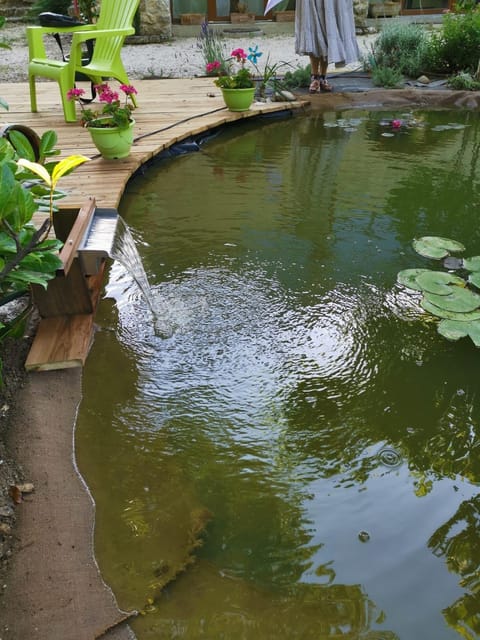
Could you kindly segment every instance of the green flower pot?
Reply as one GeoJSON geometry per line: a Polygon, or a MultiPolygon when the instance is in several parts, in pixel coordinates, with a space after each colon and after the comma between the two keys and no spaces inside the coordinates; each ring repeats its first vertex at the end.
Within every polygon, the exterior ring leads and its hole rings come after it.
{"type": "Polygon", "coordinates": [[[105,159],[120,159],[128,156],[132,145],[134,135],[133,130],[135,123],[133,119],[126,129],[120,129],[117,127],[96,127],[88,126],[87,128],[90,133],[93,142],[98,150],[105,159]]]}
{"type": "Polygon", "coordinates": [[[230,111],[248,111],[254,99],[255,87],[250,88],[234,89],[221,88],[225,104],[230,111]]]}

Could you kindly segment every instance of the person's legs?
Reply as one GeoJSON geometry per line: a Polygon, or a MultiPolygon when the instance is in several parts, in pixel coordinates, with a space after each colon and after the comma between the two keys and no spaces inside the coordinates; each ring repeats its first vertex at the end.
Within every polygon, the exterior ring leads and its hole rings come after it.
{"type": "Polygon", "coordinates": [[[321,58],[319,61],[319,68],[320,72],[319,77],[319,91],[331,92],[332,88],[326,79],[326,77],[328,66],[328,60],[325,58],[321,58]]]}
{"type": "Polygon", "coordinates": [[[332,89],[326,79],[326,75],[328,67],[328,60],[325,58],[321,58],[310,55],[311,77],[311,83],[309,89],[309,93],[316,93],[322,91],[331,91],[332,89]]]}
{"type": "Polygon", "coordinates": [[[319,71],[320,63],[321,59],[317,57],[310,55],[311,77],[311,81],[309,89],[309,93],[316,93],[320,91],[320,78],[319,71]]]}

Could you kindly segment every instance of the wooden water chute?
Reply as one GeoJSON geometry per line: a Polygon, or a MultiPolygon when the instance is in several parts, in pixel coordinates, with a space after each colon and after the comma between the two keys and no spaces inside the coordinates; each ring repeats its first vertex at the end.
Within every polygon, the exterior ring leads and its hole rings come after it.
{"type": "MultiPolygon", "coordinates": [[[[82,250],[97,211],[95,199],[91,196],[75,216],[68,212],[61,212],[57,215],[54,223],[56,235],[65,243],[59,255],[63,265],[54,279],[49,282],[46,289],[38,285],[32,287],[34,302],[41,317],[35,338],[25,364],[26,369],[30,371],[49,370],[83,366],[92,343],[94,328],[94,317],[102,287],[107,254],[108,250],[85,251],[82,256],[82,250]]],[[[105,210],[107,217],[115,218],[116,213],[112,210],[105,210]]]]}

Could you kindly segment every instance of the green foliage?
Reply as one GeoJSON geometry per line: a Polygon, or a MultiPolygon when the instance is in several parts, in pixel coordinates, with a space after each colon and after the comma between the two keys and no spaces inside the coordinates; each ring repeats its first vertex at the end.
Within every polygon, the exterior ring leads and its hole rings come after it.
{"type": "Polygon", "coordinates": [[[71,0],[36,0],[32,5],[29,10],[27,14],[27,19],[36,19],[40,13],[49,12],[67,15],[71,4],[71,0]]]}
{"type": "MultiPolygon", "coordinates": [[[[88,23],[94,23],[99,14],[99,2],[96,0],[78,0],[78,6],[81,19],[88,23]]],[[[136,16],[138,21],[138,10],[136,16]]]]}
{"type": "Polygon", "coordinates": [[[384,26],[379,36],[374,43],[369,57],[371,62],[372,73],[375,68],[391,69],[409,77],[416,77],[424,70],[426,54],[428,46],[428,37],[424,28],[420,25],[412,23],[404,23],[394,20],[384,26]]]}
{"type": "Polygon", "coordinates": [[[374,66],[371,70],[372,83],[376,86],[388,88],[396,88],[403,82],[403,74],[397,69],[390,67],[378,66],[374,66]]]}
{"type": "MultiPolygon", "coordinates": [[[[71,171],[78,164],[87,159],[82,156],[73,156],[57,162],[45,162],[49,158],[59,152],[55,148],[57,137],[55,131],[46,131],[40,140],[39,149],[34,149],[26,136],[19,131],[11,131],[8,139],[0,137],[0,305],[3,305],[28,292],[32,283],[46,287],[49,280],[55,277],[57,269],[63,266],[58,254],[62,244],[57,238],[49,238],[54,200],[62,195],[54,189],[61,176],[71,171]],[[33,221],[33,214],[41,209],[49,212],[49,216],[38,228],[33,221]]],[[[27,312],[25,309],[18,317],[0,323],[0,342],[8,337],[15,337],[22,327],[27,312]]],[[[0,385],[1,381],[1,361],[0,363],[0,385]]]]}
{"type": "Polygon", "coordinates": [[[294,89],[308,87],[311,81],[311,67],[309,63],[306,67],[299,66],[293,71],[287,71],[284,76],[283,81],[283,86],[288,89],[294,89]]]}
{"type": "Polygon", "coordinates": [[[466,72],[463,72],[456,75],[450,77],[447,81],[448,86],[455,90],[459,90],[476,91],[480,90],[480,81],[475,79],[471,74],[466,72]]]}
{"type": "MultiPolygon", "coordinates": [[[[58,240],[47,238],[49,227],[48,219],[38,230],[32,221],[33,214],[39,209],[39,203],[45,204],[45,191],[35,189],[36,181],[32,181],[31,172],[18,171],[16,160],[20,155],[11,142],[3,138],[0,141],[0,295],[3,297],[26,291],[32,282],[44,286],[53,277],[60,263],[57,253],[61,245],[58,240]],[[28,178],[30,184],[24,184],[28,178]]],[[[24,135],[16,131],[15,139],[20,142],[19,147],[28,157],[34,157],[34,151],[24,135]]],[[[43,150],[44,156],[51,152],[49,145],[57,139],[49,134],[43,138],[43,150]]]]}
{"type": "MultiPolygon", "coordinates": [[[[397,282],[406,287],[422,293],[420,305],[424,310],[436,317],[441,319],[438,325],[438,333],[450,340],[457,340],[463,337],[470,337],[476,347],[480,347],[480,295],[475,289],[480,289],[480,255],[464,259],[458,259],[459,274],[452,274],[451,272],[425,269],[407,269],[400,272],[397,277],[397,282]]],[[[427,236],[413,241],[413,248],[422,256],[431,259],[453,260],[449,257],[451,252],[462,252],[466,249],[461,243],[447,238],[432,236],[427,236]]],[[[444,262],[445,268],[449,268],[451,263],[444,262]]]]}
{"type": "Polygon", "coordinates": [[[250,71],[243,67],[234,74],[232,75],[223,75],[218,77],[215,81],[216,85],[222,88],[229,88],[233,89],[252,88],[254,85],[252,75],[250,71]]]}
{"type": "MultiPolygon", "coordinates": [[[[27,14],[27,19],[34,19],[38,18],[39,14],[45,12],[50,12],[64,15],[68,15],[72,4],[71,0],[36,0],[30,8],[27,14]]],[[[86,22],[90,23],[94,22],[99,12],[99,3],[95,0],[78,0],[78,9],[79,13],[78,17],[86,22]]]]}
{"type": "Polygon", "coordinates": [[[438,32],[433,33],[429,42],[427,54],[427,63],[430,70],[435,72],[448,74],[467,73],[474,74],[477,68],[480,53],[480,10],[478,9],[462,14],[446,14],[443,19],[443,28],[438,32]]]}
{"type": "Polygon", "coordinates": [[[205,66],[212,63],[219,62],[221,66],[212,71],[207,73],[207,75],[218,75],[227,70],[227,60],[228,56],[226,50],[223,35],[217,31],[211,29],[207,21],[202,22],[200,34],[197,39],[197,46],[200,50],[204,60],[205,66]]]}

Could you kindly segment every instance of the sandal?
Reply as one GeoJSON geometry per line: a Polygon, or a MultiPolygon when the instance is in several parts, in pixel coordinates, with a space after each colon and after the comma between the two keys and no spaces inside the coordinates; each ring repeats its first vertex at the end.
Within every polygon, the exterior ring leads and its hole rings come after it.
{"type": "Polygon", "coordinates": [[[312,94],[319,93],[321,89],[320,75],[312,75],[311,78],[311,82],[309,88],[309,93],[312,94]]]}
{"type": "Polygon", "coordinates": [[[320,77],[319,82],[319,91],[324,92],[331,92],[333,91],[333,87],[329,84],[325,77],[320,77]]]}

